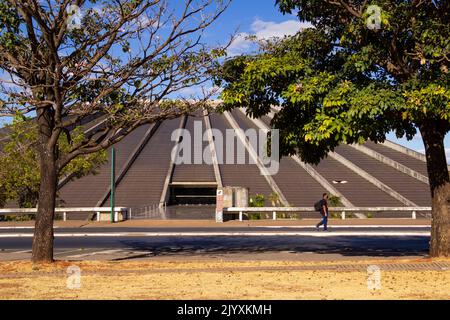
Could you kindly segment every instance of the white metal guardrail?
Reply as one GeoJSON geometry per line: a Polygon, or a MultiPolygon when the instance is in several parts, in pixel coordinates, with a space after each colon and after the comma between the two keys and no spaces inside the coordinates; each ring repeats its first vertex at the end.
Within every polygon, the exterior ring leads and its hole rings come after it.
{"type": "MultiPolygon", "coordinates": [[[[96,214],[97,221],[100,221],[101,214],[107,214],[111,212],[111,207],[80,207],[78,208],[56,208],[55,213],[62,214],[64,222],[67,220],[67,215],[73,213],[92,213],[96,214]]],[[[0,216],[11,215],[32,215],[37,213],[37,208],[9,208],[7,209],[0,209],[0,216]]],[[[122,214],[123,219],[127,218],[128,209],[124,207],[114,207],[114,220],[115,222],[119,221],[119,214],[122,214]]]]}
{"type": "MultiPolygon", "coordinates": [[[[432,207],[347,207],[330,207],[329,212],[337,212],[341,213],[341,219],[345,220],[347,217],[347,213],[361,213],[392,212],[411,212],[411,219],[416,219],[418,213],[432,211],[432,207]]],[[[233,207],[224,209],[224,214],[239,214],[239,220],[242,221],[245,213],[272,213],[273,220],[277,220],[278,213],[312,213],[317,211],[312,207],[233,207]]],[[[69,214],[76,213],[95,213],[98,222],[102,214],[108,214],[112,211],[110,207],[81,207],[79,208],[56,208],[54,213],[62,214],[64,222],[69,214]]],[[[9,208],[7,209],[0,209],[0,216],[11,215],[16,215],[37,214],[37,208],[9,208]]],[[[122,207],[114,207],[114,220],[115,222],[119,221],[119,216],[121,213],[123,219],[128,219],[139,218],[139,212],[136,212],[134,208],[132,216],[129,208],[122,207]]],[[[152,207],[149,206],[146,213],[153,212],[152,207]]],[[[157,210],[155,208],[154,212],[160,213],[161,209],[157,210]]]]}
{"type": "MultiPolygon", "coordinates": [[[[246,213],[263,213],[267,212],[272,213],[273,220],[277,220],[278,213],[307,213],[316,212],[315,208],[309,207],[233,207],[231,208],[225,208],[223,213],[234,214],[239,214],[239,221],[243,221],[243,215],[246,213]]],[[[431,212],[433,208],[429,207],[351,207],[347,208],[343,207],[330,207],[329,212],[341,212],[341,219],[345,220],[347,213],[356,212],[354,213],[381,212],[411,212],[411,219],[417,219],[417,213],[424,212],[431,212]]]]}
{"type": "Polygon", "coordinates": [[[161,207],[159,203],[140,207],[133,207],[128,209],[128,214],[127,219],[132,220],[158,219],[164,217],[165,214],[167,210],[167,204],[165,201],[162,207],[161,207]]]}

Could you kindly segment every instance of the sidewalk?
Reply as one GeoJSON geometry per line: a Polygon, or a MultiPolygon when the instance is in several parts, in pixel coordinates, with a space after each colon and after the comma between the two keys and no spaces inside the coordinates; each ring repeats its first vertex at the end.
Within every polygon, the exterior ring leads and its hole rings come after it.
{"type": "MultiPolygon", "coordinates": [[[[283,226],[289,227],[302,226],[314,226],[320,219],[304,219],[302,220],[259,220],[241,221],[231,221],[223,223],[217,223],[211,220],[132,220],[116,223],[103,222],[83,221],[55,221],[55,227],[60,228],[145,228],[212,228],[235,227],[256,227],[261,226],[265,227],[276,226],[278,227],[283,226]]],[[[431,225],[431,220],[427,219],[420,219],[416,220],[408,219],[349,219],[345,220],[335,219],[331,219],[328,224],[332,226],[395,226],[399,225],[404,226],[427,226],[431,225]]],[[[0,222],[0,228],[30,228],[34,227],[34,221],[28,221],[24,222],[0,222]]]]}

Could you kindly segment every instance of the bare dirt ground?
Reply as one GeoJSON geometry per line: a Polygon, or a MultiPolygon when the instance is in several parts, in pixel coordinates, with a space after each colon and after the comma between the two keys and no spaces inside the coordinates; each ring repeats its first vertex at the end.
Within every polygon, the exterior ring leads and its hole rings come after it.
{"type": "MultiPolygon", "coordinates": [[[[200,228],[246,227],[277,226],[288,226],[292,227],[299,226],[313,226],[318,222],[318,218],[314,219],[290,220],[270,220],[234,221],[230,221],[223,223],[217,223],[211,220],[129,220],[117,223],[84,221],[75,220],[67,221],[55,221],[55,226],[62,228],[102,228],[106,227],[115,228],[144,228],[148,227],[159,228],[179,228],[183,227],[200,228]]],[[[329,225],[353,225],[357,226],[372,225],[383,225],[387,226],[392,225],[430,225],[431,219],[419,219],[415,220],[409,219],[400,219],[390,218],[388,219],[378,218],[372,219],[349,219],[345,220],[335,219],[330,219],[329,225]]],[[[0,228],[9,228],[34,227],[34,221],[27,221],[23,222],[0,222],[0,228]]]]}
{"type": "MultiPolygon", "coordinates": [[[[408,260],[395,259],[390,261],[324,262],[260,261],[219,262],[215,261],[177,261],[113,262],[99,261],[65,262],[61,261],[50,265],[33,266],[29,261],[0,263],[0,299],[196,299],[342,299],[450,299],[450,270],[433,271],[429,270],[403,270],[391,271],[383,270],[383,266],[396,265],[410,266],[437,262],[426,259],[408,260]],[[379,265],[381,269],[381,288],[377,290],[368,290],[368,275],[364,265],[379,265]],[[80,289],[69,289],[67,285],[71,283],[67,268],[75,265],[81,269],[80,289]],[[338,264],[343,270],[334,271],[328,269],[338,264]],[[363,266],[358,270],[353,270],[359,266],[363,266]]],[[[437,260],[449,264],[450,260],[437,260]]]]}

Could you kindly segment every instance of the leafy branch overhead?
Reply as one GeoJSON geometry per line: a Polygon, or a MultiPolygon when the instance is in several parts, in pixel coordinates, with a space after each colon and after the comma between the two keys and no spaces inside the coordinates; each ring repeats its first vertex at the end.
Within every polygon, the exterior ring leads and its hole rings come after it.
{"type": "Polygon", "coordinates": [[[223,52],[223,48],[209,48],[202,43],[202,31],[212,23],[228,6],[228,1],[217,0],[187,1],[175,8],[165,1],[119,1],[98,3],[94,1],[51,1],[45,2],[0,0],[0,8],[5,9],[0,16],[0,67],[3,71],[0,101],[0,115],[12,116],[34,112],[51,107],[54,113],[54,124],[48,146],[55,145],[61,132],[88,116],[99,112],[107,116],[107,126],[73,145],[72,151],[57,164],[62,168],[78,155],[95,152],[117,142],[135,128],[145,123],[176,117],[183,113],[202,106],[209,96],[196,97],[197,103],[185,100],[172,103],[166,99],[172,96],[175,100],[181,89],[203,84],[208,81],[207,72],[216,65],[216,60],[223,52]],[[71,18],[70,6],[75,4],[81,11],[80,27],[71,29],[67,26],[71,18]]]}
{"type": "Polygon", "coordinates": [[[308,1],[279,1],[280,8],[286,12],[297,7],[300,19],[313,22],[314,27],[304,30],[293,37],[282,39],[273,39],[271,43],[264,45],[262,53],[255,56],[242,56],[230,59],[223,65],[216,82],[225,86],[222,96],[225,106],[236,106],[248,107],[247,112],[254,117],[269,113],[271,105],[282,105],[273,122],[274,127],[282,128],[282,147],[285,154],[299,152],[305,161],[316,163],[341,143],[362,143],[369,139],[379,142],[384,141],[388,132],[394,129],[399,137],[405,135],[410,139],[417,133],[416,128],[431,118],[437,121],[444,132],[449,131],[450,99],[450,75],[448,71],[450,63],[450,32],[448,3],[440,2],[440,8],[428,2],[416,6],[405,3],[398,6],[391,1],[378,1],[382,8],[381,30],[369,30],[363,5],[352,9],[347,7],[347,1],[318,1],[313,3],[308,1]]]}

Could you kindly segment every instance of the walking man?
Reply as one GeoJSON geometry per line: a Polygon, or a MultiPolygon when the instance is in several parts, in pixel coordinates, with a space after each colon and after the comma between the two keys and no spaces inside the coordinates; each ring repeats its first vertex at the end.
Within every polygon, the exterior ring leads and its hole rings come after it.
{"type": "Polygon", "coordinates": [[[327,203],[328,198],[328,194],[324,192],[322,200],[320,200],[318,204],[320,205],[320,213],[322,216],[322,221],[316,225],[316,228],[318,232],[320,230],[320,226],[324,225],[324,231],[327,231],[328,229],[327,222],[328,224],[328,213],[329,215],[328,208],[328,201],[327,203]]]}

